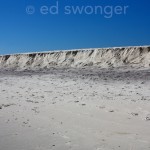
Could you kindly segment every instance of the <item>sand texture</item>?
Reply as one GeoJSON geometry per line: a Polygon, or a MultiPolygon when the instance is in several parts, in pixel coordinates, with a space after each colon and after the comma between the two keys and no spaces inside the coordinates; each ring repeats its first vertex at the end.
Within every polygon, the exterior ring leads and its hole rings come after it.
{"type": "Polygon", "coordinates": [[[0,150],[150,150],[150,69],[136,69],[123,67],[110,69],[101,69],[92,67],[88,68],[64,68],[52,68],[42,71],[1,71],[0,74],[0,150]]]}
{"type": "Polygon", "coordinates": [[[150,47],[146,46],[144,47],[136,47],[116,48],[100,49],[78,50],[53,52],[8,55],[0,56],[0,150],[150,150],[150,47]]]}
{"type": "Polygon", "coordinates": [[[19,54],[0,56],[0,68],[3,69],[10,69],[25,70],[29,70],[44,69],[57,66],[60,66],[67,67],[65,66],[72,67],[97,66],[102,68],[117,67],[126,66],[149,67],[150,65],[150,46],[145,46],[141,47],[134,47],[114,48],[94,49],[77,50],[48,52],[39,53],[23,54],[19,54]]]}

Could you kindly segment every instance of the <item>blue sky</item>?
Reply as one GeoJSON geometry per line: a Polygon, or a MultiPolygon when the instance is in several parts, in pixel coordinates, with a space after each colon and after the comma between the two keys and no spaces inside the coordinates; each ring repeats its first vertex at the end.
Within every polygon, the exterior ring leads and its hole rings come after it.
{"type": "Polygon", "coordinates": [[[150,45],[150,0],[116,0],[118,1],[110,0],[52,0],[0,0],[0,54],[40,51],[57,50],[83,48],[109,47],[126,46],[150,45]],[[95,10],[96,6],[100,6],[100,9],[95,10]],[[124,9],[127,5],[126,14],[124,9]],[[117,11],[115,10],[121,8],[117,11]]]}

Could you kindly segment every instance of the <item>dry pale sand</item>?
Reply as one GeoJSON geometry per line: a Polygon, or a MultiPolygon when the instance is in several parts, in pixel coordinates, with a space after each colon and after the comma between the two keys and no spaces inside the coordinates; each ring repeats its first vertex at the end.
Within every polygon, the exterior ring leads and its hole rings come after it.
{"type": "Polygon", "coordinates": [[[57,68],[51,68],[46,71],[0,71],[0,150],[150,150],[150,70],[148,69],[119,68],[111,69],[106,69],[92,68],[84,68],[77,69],[57,68]]]}

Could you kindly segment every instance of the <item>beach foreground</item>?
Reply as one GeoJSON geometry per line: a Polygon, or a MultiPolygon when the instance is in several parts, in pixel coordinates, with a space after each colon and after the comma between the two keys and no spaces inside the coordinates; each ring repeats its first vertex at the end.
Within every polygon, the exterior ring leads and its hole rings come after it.
{"type": "Polygon", "coordinates": [[[103,69],[91,67],[92,68],[60,68],[52,67],[47,70],[43,71],[0,71],[0,150],[143,150],[150,150],[150,78],[150,69],[145,69],[123,68],[103,69]]]}

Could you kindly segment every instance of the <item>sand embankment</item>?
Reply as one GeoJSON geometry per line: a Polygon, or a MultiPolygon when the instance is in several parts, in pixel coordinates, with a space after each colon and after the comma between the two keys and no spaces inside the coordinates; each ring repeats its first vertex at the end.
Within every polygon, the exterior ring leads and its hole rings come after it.
{"type": "Polygon", "coordinates": [[[29,69],[38,69],[49,68],[52,66],[60,66],[77,67],[92,66],[96,66],[104,68],[111,67],[131,66],[142,67],[149,67],[150,65],[150,46],[145,46],[141,47],[129,47],[119,48],[89,49],[80,50],[60,51],[54,51],[38,53],[35,53],[17,54],[0,56],[0,68],[3,69],[22,69],[20,70],[29,69]]]}

